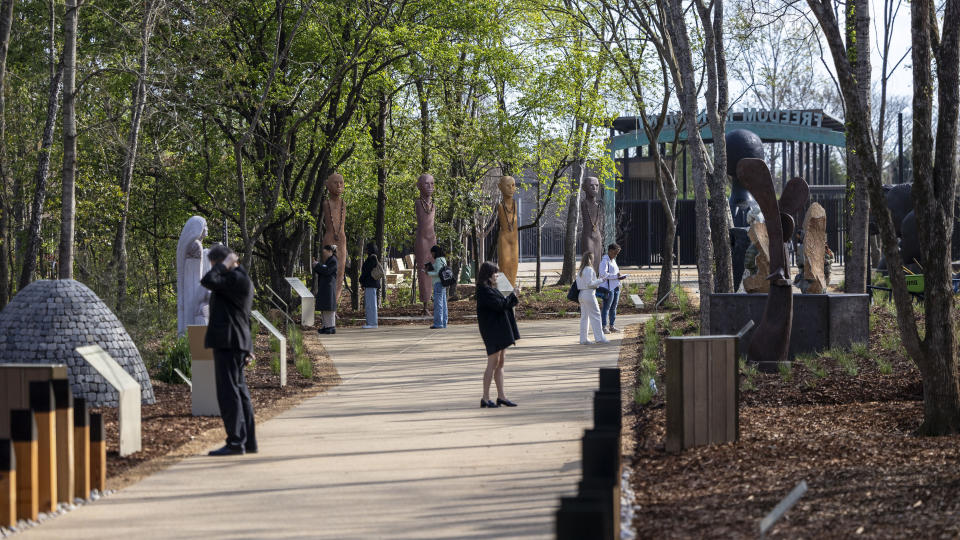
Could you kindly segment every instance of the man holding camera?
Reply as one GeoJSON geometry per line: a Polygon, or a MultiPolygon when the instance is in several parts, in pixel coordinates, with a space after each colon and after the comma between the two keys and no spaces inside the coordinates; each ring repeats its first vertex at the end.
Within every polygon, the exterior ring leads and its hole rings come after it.
{"type": "Polygon", "coordinates": [[[217,397],[221,415],[227,435],[226,444],[221,448],[208,453],[215,456],[234,455],[257,452],[254,413],[243,369],[253,357],[253,345],[250,333],[250,316],[254,293],[253,285],[245,269],[239,265],[237,255],[225,245],[215,245],[207,252],[212,269],[201,279],[201,285],[211,291],[210,306],[210,319],[205,338],[205,347],[213,349],[215,366],[217,397]]]}

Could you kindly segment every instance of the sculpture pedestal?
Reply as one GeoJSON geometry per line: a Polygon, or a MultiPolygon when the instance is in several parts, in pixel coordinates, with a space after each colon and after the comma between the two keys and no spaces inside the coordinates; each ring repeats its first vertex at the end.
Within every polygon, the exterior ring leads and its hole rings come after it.
{"type": "MultiPolygon", "coordinates": [[[[792,360],[796,354],[812,353],[835,347],[848,348],[855,343],[867,343],[869,336],[869,294],[793,294],[793,316],[788,357],[792,360]]],[[[767,294],[713,293],[709,298],[711,315],[710,320],[710,335],[735,334],[748,320],[761,321],[766,303],[767,294]]],[[[747,351],[753,335],[753,330],[740,339],[740,350],[747,351]]],[[[774,362],[758,364],[761,371],[776,372],[779,366],[774,362]]]]}
{"type": "Polygon", "coordinates": [[[220,416],[219,406],[217,401],[216,384],[213,350],[204,347],[204,342],[207,326],[201,325],[192,325],[187,327],[191,356],[191,380],[192,388],[191,392],[192,412],[193,416],[220,416]]]}

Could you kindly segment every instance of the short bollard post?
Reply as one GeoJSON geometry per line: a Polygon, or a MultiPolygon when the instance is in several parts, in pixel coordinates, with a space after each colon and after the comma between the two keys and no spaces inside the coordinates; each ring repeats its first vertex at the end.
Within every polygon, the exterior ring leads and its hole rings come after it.
{"type": "Polygon", "coordinates": [[[90,466],[91,488],[98,490],[101,494],[105,490],[106,480],[106,447],[104,423],[103,417],[101,413],[95,413],[90,415],[90,466]]]}
{"type": "Polygon", "coordinates": [[[586,497],[580,496],[576,497],[563,497],[556,515],[556,540],[613,539],[612,523],[608,518],[607,510],[601,501],[586,497]]]}
{"type": "Polygon", "coordinates": [[[75,473],[74,483],[75,487],[74,496],[81,499],[88,499],[90,492],[90,456],[89,415],[86,400],[78,397],[75,401],[74,415],[75,473]]]}
{"type": "Polygon", "coordinates": [[[15,526],[17,519],[16,506],[17,502],[16,491],[16,463],[13,442],[9,439],[0,439],[0,526],[9,528],[15,526]]]}
{"type": "Polygon", "coordinates": [[[44,512],[51,512],[56,510],[57,502],[56,427],[55,404],[52,386],[49,380],[30,382],[29,390],[30,398],[30,406],[34,413],[38,434],[38,469],[39,511],[44,512]]]}
{"type": "Polygon", "coordinates": [[[14,445],[17,468],[17,515],[18,519],[36,520],[39,512],[38,469],[38,455],[37,430],[33,412],[27,409],[16,409],[11,411],[11,432],[14,445]]]}
{"type": "Polygon", "coordinates": [[[620,393],[616,393],[597,391],[594,396],[594,425],[595,429],[599,429],[612,430],[619,434],[621,429],[622,422],[621,401],[620,393]]]}
{"type": "Polygon", "coordinates": [[[57,503],[71,503],[74,496],[74,464],[75,460],[74,449],[74,401],[69,379],[54,379],[52,383],[56,409],[56,435],[57,439],[56,452],[57,482],[57,503]]]}
{"type": "Polygon", "coordinates": [[[621,390],[620,369],[618,368],[599,368],[599,391],[620,394],[621,390]]]}

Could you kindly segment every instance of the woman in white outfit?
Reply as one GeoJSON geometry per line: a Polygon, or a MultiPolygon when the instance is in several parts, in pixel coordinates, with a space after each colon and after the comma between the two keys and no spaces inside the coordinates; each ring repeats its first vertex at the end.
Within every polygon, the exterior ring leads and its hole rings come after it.
{"type": "Polygon", "coordinates": [[[603,334],[601,323],[600,310],[596,296],[596,288],[604,282],[598,278],[593,266],[593,253],[588,251],[583,255],[577,279],[577,286],[579,290],[580,317],[580,344],[589,344],[588,335],[588,323],[593,329],[596,343],[605,343],[609,341],[603,334]]]}

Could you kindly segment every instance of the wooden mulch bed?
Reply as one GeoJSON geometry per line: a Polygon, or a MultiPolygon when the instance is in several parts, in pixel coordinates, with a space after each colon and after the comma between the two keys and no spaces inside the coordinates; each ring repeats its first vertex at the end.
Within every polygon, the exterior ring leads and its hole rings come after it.
{"type": "MultiPolygon", "coordinates": [[[[740,441],[734,443],[691,449],[675,455],[664,452],[665,426],[662,342],[672,329],[691,329],[694,314],[685,318],[674,314],[658,324],[661,352],[658,370],[661,391],[645,407],[634,403],[630,417],[634,442],[630,458],[637,505],[634,524],[640,538],[686,537],[757,538],[759,521],[802,479],[810,489],[768,534],[790,538],[826,538],[862,536],[871,538],[960,537],[960,436],[926,438],[914,434],[922,419],[922,385],[917,368],[906,358],[897,338],[896,322],[888,305],[871,307],[871,344],[847,356],[836,352],[795,362],[792,371],[775,374],[741,373],[740,441]]],[[[625,359],[622,365],[636,375],[645,337],[641,328],[632,357],[625,359]]]]}

